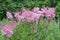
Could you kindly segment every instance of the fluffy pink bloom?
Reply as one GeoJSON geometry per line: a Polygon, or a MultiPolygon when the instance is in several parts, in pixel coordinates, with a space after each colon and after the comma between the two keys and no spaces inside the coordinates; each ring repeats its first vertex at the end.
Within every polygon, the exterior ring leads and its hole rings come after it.
{"type": "Polygon", "coordinates": [[[48,18],[46,19],[51,18],[55,17],[54,16],[55,9],[53,8],[46,9],[48,8],[46,7],[45,7],[40,10],[38,9],[40,8],[36,7],[32,9],[32,11],[27,8],[22,8],[22,13],[23,14],[19,15],[19,12],[17,18],[19,21],[25,20],[24,19],[28,21],[26,22],[33,22],[40,19],[41,18],[45,17],[44,16],[48,18]]]}
{"type": "Polygon", "coordinates": [[[12,20],[13,17],[11,13],[9,12],[8,11],[6,15],[8,19],[12,20]]]}
{"type": "Polygon", "coordinates": [[[48,8],[49,13],[54,14],[55,12],[55,8],[48,8]]]}
{"type": "Polygon", "coordinates": [[[32,22],[33,20],[33,18],[31,18],[32,12],[27,8],[23,8],[22,11],[22,16],[24,16],[27,21],[28,22],[32,22]]]}
{"type": "Polygon", "coordinates": [[[38,7],[34,7],[32,10],[34,13],[35,11],[35,13],[39,11],[39,8],[38,7]]]}
{"type": "Polygon", "coordinates": [[[43,18],[44,16],[44,12],[43,11],[39,11],[36,13],[40,15],[40,18],[43,18]]]}
{"type": "Polygon", "coordinates": [[[48,18],[46,19],[51,19],[55,17],[55,13],[54,15],[55,11],[55,9],[53,8],[48,8],[48,11],[47,9],[45,16],[48,18]]]}
{"type": "Polygon", "coordinates": [[[38,9],[40,8],[36,7],[35,8],[34,7],[32,11],[35,13],[39,14],[41,16],[39,17],[44,17],[44,12],[38,9]]]}
{"type": "Polygon", "coordinates": [[[1,29],[2,35],[5,35],[7,37],[11,37],[13,33],[12,29],[6,24],[3,24],[2,27],[2,31],[1,29]]]}
{"type": "Polygon", "coordinates": [[[26,8],[22,9],[22,16],[24,16],[27,21],[28,22],[32,22],[33,21],[33,17],[32,19],[31,16],[32,12],[28,9],[24,9],[26,8]]]}
{"type": "Polygon", "coordinates": [[[27,14],[26,20],[29,22],[33,22],[39,19],[40,18],[40,14],[37,14],[31,11],[27,13],[31,15],[28,16],[27,14]]]}
{"type": "Polygon", "coordinates": [[[26,18],[27,22],[32,23],[30,22],[34,22],[34,19],[31,17],[27,18],[29,17],[26,18]]]}
{"type": "Polygon", "coordinates": [[[18,12],[18,11],[14,13],[14,16],[17,18],[19,16],[20,12],[18,12]]]}
{"type": "MultiPolygon", "coordinates": [[[[41,16],[40,12],[39,14],[32,11],[28,9],[25,9],[25,7],[22,11],[22,15],[24,16],[28,23],[29,22],[33,22],[37,20],[41,17],[41,16]]],[[[39,8],[35,8],[32,10],[35,10],[39,12],[39,8]]]]}
{"type": "Polygon", "coordinates": [[[22,16],[27,17],[29,17],[31,14],[29,9],[27,8],[23,8],[22,11],[22,16]]]}
{"type": "Polygon", "coordinates": [[[10,24],[8,26],[12,29],[13,29],[15,25],[15,21],[10,21],[10,24]]]}
{"type": "Polygon", "coordinates": [[[55,11],[55,8],[51,8],[43,7],[41,10],[43,11],[45,16],[47,19],[51,19],[55,17],[55,13],[54,15],[55,11]]]}
{"type": "Polygon", "coordinates": [[[48,7],[45,7],[41,8],[41,9],[44,15],[46,14],[47,8],[48,7]]]}
{"type": "Polygon", "coordinates": [[[39,20],[40,16],[39,14],[33,13],[31,17],[36,21],[37,20],[39,20]]]}
{"type": "Polygon", "coordinates": [[[21,15],[20,14],[17,18],[17,20],[21,22],[22,21],[23,21],[25,17],[21,15]]]}

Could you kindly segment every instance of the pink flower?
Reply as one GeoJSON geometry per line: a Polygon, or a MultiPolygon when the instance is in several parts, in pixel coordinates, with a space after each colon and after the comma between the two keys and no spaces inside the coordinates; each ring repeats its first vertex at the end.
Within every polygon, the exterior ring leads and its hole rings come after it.
{"type": "Polygon", "coordinates": [[[13,17],[11,13],[9,12],[8,11],[6,15],[8,19],[12,20],[13,17]]]}
{"type": "Polygon", "coordinates": [[[40,17],[44,17],[44,11],[39,10],[38,6],[37,8],[36,6],[32,11],[35,13],[40,15],[40,17]]]}
{"type": "Polygon", "coordinates": [[[37,14],[31,11],[27,13],[32,14],[28,16],[27,15],[26,20],[29,22],[33,22],[39,19],[40,18],[40,14],[37,14]]]}
{"type": "Polygon", "coordinates": [[[29,18],[28,17],[26,18],[27,22],[30,22],[28,23],[34,22],[34,19],[30,17],[29,18]]]}
{"type": "Polygon", "coordinates": [[[18,11],[14,13],[14,15],[16,18],[20,15],[20,11],[19,13],[18,11]]]}
{"type": "Polygon", "coordinates": [[[31,17],[36,21],[37,20],[39,20],[40,16],[39,14],[33,13],[31,17]]]}
{"type": "Polygon", "coordinates": [[[53,8],[48,8],[48,11],[47,9],[45,16],[48,18],[46,19],[51,19],[55,17],[55,13],[54,15],[55,11],[55,9],[53,8]]]}
{"type": "Polygon", "coordinates": [[[7,37],[11,37],[13,33],[12,29],[6,24],[3,24],[2,27],[2,31],[1,29],[2,35],[5,35],[7,37]]]}
{"type": "Polygon", "coordinates": [[[44,16],[44,12],[42,11],[38,11],[37,14],[39,14],[42,19],[44,16]]]}
{"type": "MultiPolygon", "coordinates": [[[[22,13],[23,17],[24,16],[28,23],[29,22],[33,22],[37,20],[41,17],[41,11],[39,14],[32,11],[28,9],[23,8],[22,13]]],[[[35,11],[39,12],[39,8],[35,8],[32,10],[37,10],[35,11]]]]}
{"type": "Polygon", "coordinates": [[[48,8],[49,13],[54,14],[55,12],[55,8],[48,8]]]}
{"type": "Polygon", "coordinates": [[[39,11],[39,8],[38,7],[34,7],[32,10],[34,13],[35,11],[35,13],[39,11]]]}
{"type": "Polygon", "coordinates": [[[17,19],[17,20],[21,22],[22,21],[23,21],[25,17],[21,15],[19,15],[17,19]]]}
{"type": "Polygon", "coordinates": [[[43,10],[44,16],[47,10],[47,7],[45,7],[41,8],[42,12],[43,10]]]}
{"type": "Polygon", "coordinates": [[[34,21],[32,17],[31,19],[31,16],[33,12],[31,11],[27,8],[23,8],[22,11],[22,16],[24,16],[24,17],[27,21],[28,22],[33,22],[34,21]]]}
{"type": "Polygon", "coordinates": [[[41,10],[43,11],[45,16],[47,19],[51,19],[55,17],[55,13],[54,15],[55,11],[55,8],[51,8],[43,7],[41,10]]]}
{"type": "Polygon", "coordinates": [[[31,14],[29,9],[27,8],[23,8],[22,11],[22,16],[27,17],[29,17],[31,14]]]}
{"type": "Polygon", "coordinates": [[[10,21],[10,24],[8,26],[12,29],[13,29],[15,25],[15,21],[10,21]]]}

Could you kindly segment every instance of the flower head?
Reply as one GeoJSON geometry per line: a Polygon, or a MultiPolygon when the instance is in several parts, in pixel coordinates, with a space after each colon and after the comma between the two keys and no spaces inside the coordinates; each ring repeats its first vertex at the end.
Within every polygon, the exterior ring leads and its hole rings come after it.
{"type": "Polygon", "coordinates": [[[8,19],[12,20],[13,17],[11,13],[9,12],[8,11],[6,15],[8,19]]]}
{"type": "Polygon", "coordinates": [[[9,25],[8,26],[13,30],[14,27],[16,23],[14,22],[16,21],[10,21],[9,25]]]}
{"type": "Polygon", "coordinates": [[[2,35],[5,35],[7,37],[11,37],[13,33],[12,29],[6,24],[3,24],[2,27],[2,31],[1,29],[2,35]]]}
{"type": "Polygon", "coordinates": [[[38,7],[34,7],[32,10],[34,13],[35,11],[35,13],[39,11],[39,8],[38,7]]]}
{"type": "Polygon", "coordinates": [[[48,18],[46,19],[51,19],[55,17],[55,13],[54,15],[55,11],[55,9],[53,8],[48,8],[48,11],[47,9],[45,16],[48,18]]]}
{"type": "Polygon", "coordinates": [[[20,14],[17,18],[17,20],[21,22],[22,21],[26,18],[25,17],[21,15],[20,14]]]}
{"type": "Polygon", "coordinates": [[[14,16],[17,18],[19,16],[20,12],[16,11],[18,12],[14,12],[14,16]]]}

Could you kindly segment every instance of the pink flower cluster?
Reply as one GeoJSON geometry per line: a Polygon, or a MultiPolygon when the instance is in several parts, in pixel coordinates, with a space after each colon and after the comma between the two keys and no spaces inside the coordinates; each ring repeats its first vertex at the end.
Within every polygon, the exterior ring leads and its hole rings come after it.
{"type": "MultiPolygon", "coordinates": [[[[23,7],[22,10],[23,11],[18,12],[20,11],[14,12],[14,13],[15,18],[19,21],[23,21],[26,20],[28,22],[33,22],[42,18],[45,16],[47,19],[51,19],[54,18],[55,14],[54,15],[55,9],[56,8],[49,8],[45,7],[41,8],[41,11],[40,8],[36,7],[35,7],[31,10],[27,8],[23,7]]],[[[13,18],[10,12],[6,12],[8,13],[6,14],[8,19],[12,19],[13,18]]]]}
{"type": "MultiPolygon", "coordinates": [[[[55,17],[55,13],[54,15],[55,11],[55,8],[49,8],[45,7],[41,8],[41,11],[39,7],[35,7],[31,10],[27,8],[23,7],[22,10],[23,11],[18,12],[20,11],[14,12],[14,16],[18,22],[19,20],[20,22],[25,20],[30,23],[32,22],[36,22],[35,21],[40,19],[44,17],[45,17],[49,20],[55,17]]],[[[2,25],[2,31],[1,29],[2,34],[8,37],[12,36],[13,32],[13,30],[15,23],[16,22],[12,21],[13,17],[11,12],[7,12],[6,16],[8,16],[6,17],[10,20],[10,24],[9,25],[5,24],[2,25]]]]}
{"type": "Polygon", "coordinates": [[[44,13],[44,14],[47,19],[51,19],[55,17],[55,13],[54,15],[55,11],[55,8],[49,8],[45,7],[41,9],[44,13]]]}
{"type": "Polygon", "coordinates": [[[20,15],[24,16],[25,20],[27,20],[27,22],[33,22],[39,19],[41,15],[34,12],[26,8],[22,8],[22,14],[20,15]]]}
{"type": "Polygon", "coordinates": [[[8,11],[6,15],[9,20],[12,20],[13,18],[12,14],[9,12],[8,11]]]}
{"type": "Polygon", "coordinates": [[[9,25],[5,24],[2,24],[2,30],[1,28],[2,35],[5,35],[7,37],[11,37],[13,33],[13,29],[15,24],[16,23],[12,21],[11,20],[9,25]]]}

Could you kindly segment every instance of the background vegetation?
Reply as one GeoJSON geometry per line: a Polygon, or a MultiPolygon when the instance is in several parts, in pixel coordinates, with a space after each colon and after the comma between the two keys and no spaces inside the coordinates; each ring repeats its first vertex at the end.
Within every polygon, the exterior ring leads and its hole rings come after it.
{"type": "Polygon", "coordinates": [[[15,29],[14,33],[11,38],[7,38],[1,35],[1,31],[0,34],[0,40],[60,40],[60,0],[0,0],[0,21],[1,19],[0,23],[7,23],[8,25],[9,21],[9,20],[3,18],[6,18],[6,11],[14,12],[15,11],[20,11],[22,7],[26,7],[31,9],[36,6],[39,6],[37,7],[41,8],[43,4],[44,5],[51,7],[55,7],[56,9],[55,15],[56,14],[55,20],[51,20],[50,24],[47,30],[44,25],[42,24],[44,24],[44,20],[43,19],[39,21],[38,25],[38,29],[36,33],[31,33],[31,31],[30,31],[32,27],[33,26],[30,26],[34,24],[29,24],[25,22],[22,22],[19,26],[18,24],[19,24],[18,22],[16,28],[17,27],[19,27],[15,29]],[[56,22],[57,20],[58,22],[59,23],[56,22]],[[3,19],[3,20],[2,21],[2,19],[3,19]]]}

